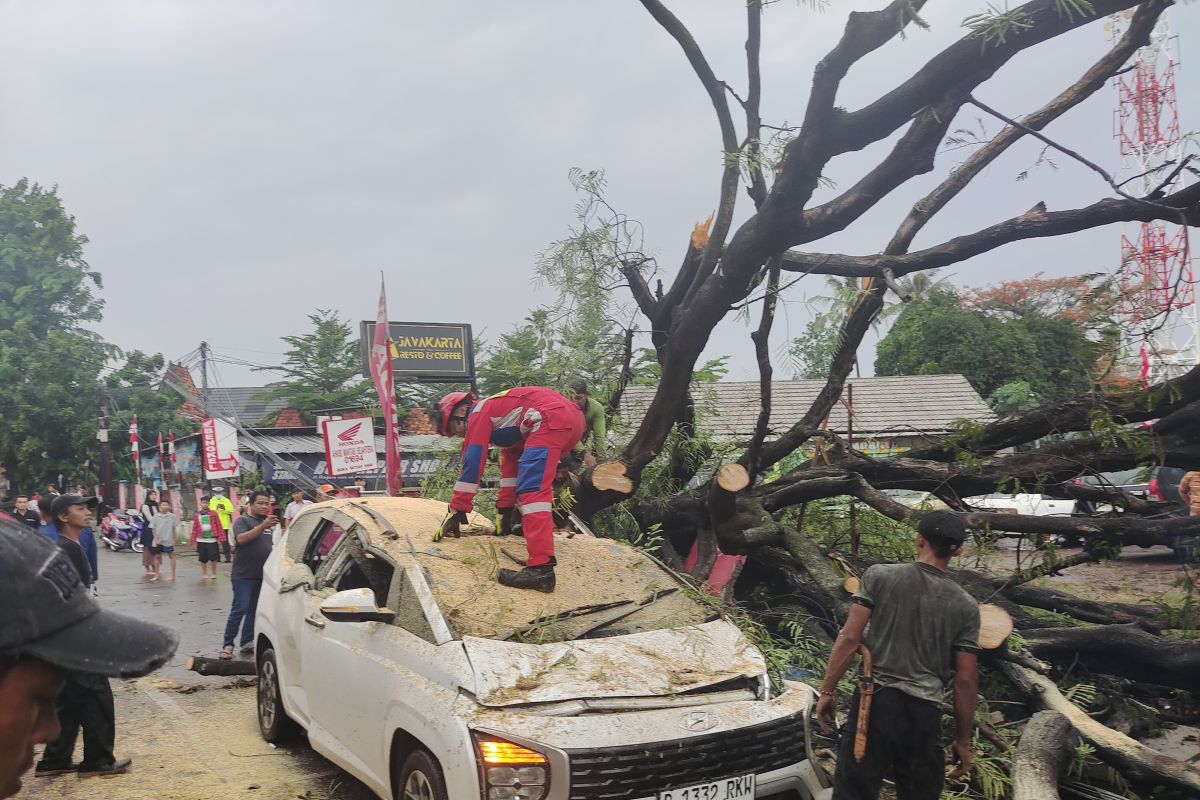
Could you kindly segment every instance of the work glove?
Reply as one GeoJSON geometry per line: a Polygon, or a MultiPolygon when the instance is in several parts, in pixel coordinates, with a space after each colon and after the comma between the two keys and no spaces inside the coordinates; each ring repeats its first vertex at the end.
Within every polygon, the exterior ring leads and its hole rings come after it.
{"type": "Polygon", "coordinates": [[[468,519],[466,512],[450,510],[445,518],[434,533],[433,541],[438,542],[446,535],[451,535],[456,537],[460,537],[462,527],[467,525],[468,519]]]}
{"type": "Polygon", "coordinates": [[[496,524],[499,535],[521,535],[520,524],[517,520],[517,513],[515,507],[497,508],[498,514],[496,524]]]}

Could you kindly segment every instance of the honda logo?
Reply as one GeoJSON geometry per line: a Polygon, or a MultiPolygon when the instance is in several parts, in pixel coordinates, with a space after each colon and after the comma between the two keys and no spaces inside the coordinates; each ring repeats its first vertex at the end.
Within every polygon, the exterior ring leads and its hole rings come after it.
{"type": "Polygon", "coordinates": [[[354,441],[358,436],[361,429],[362,429],[363,423],[359,423],[336,435],[338,440],[344,443],[354,441]]]}
{"type": "Polygon", "coordinates": [[[692,711],[686,713],[681,716],[679,724],[682,729],[691,732],[702,732],[710,730],[718,724],[718,719],[716,715],[707,711],[692,711]]]}

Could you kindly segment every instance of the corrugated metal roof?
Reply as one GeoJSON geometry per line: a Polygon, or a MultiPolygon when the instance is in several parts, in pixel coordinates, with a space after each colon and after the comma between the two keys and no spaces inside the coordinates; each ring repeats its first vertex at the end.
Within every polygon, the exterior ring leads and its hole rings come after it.
{"type": "MultiPolygon", "coordinates": [[[[947,433],[953,420],[966,418],[985,425],[997,417],[961,374],[856,378],[847,382],[853,385],[855,435],[886,436],[947,433]]],[[[693,397],[702,408],[703,421],[717,438],[736,441],[748,440],[753,434],[760,407],[759,382],[749,381],[695,384],[693,397]]],[[[823,380],[773,381],[769,439],[785,432],[805,414],[825,384],[823,380]]],[[[631,385],[627,389],[621,401],[626,423],[637,425],[656,391],[656,386],[631,385]]],[[[839,402],[831,412],[828,428],[843,435],[847,429],[847,409],[839,402]]]]}
{"type": "Polygon", "coordinates": [[[269,390],[265,387],[209,387],[207,394],[207,409],[210,414],[222,417],[232,417],[245,426],[253,426],[268,417],[272,417],[280,410],[289,406],[288,399],[277,399],[267,402],[257,399],[259,395],[269,390]]]}

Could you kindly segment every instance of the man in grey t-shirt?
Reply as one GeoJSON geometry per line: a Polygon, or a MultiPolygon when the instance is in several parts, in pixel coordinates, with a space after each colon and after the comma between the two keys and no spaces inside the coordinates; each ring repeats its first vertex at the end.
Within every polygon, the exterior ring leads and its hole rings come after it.
{"type": "Polygon", "coordinates": [[[233,657],[235,640],[241,628],[241,653],[248,654],[253,652],[254,618],[263,578],[263,567],[272,549],[273,539],[269,532],[279,523],[278,518],[270,514],[271,498],[267,492],[255,491],[248,496],[247,513],[239,517],[233,524],[231,535],[236,544],[231,572],[233,600],[224,635],[224,642],[220,657],[227,660],[233,657]]]}
{"type": "Polygon", "coordinates": [[[970,770],[972,729],[976,704],[979,604],[947,575],[949,560],[960,552],[967,532],[962,521],[952,513],[939,511],[927,514],[918,522],[915,563],[874,565],[865,572],[846,622],[831,653],[817,708],[818,720],[827,733],[832,731],[837,702],[836,688],[861,642],[872,653],[875,690],[868,724],[866,750],[861,762],[854,759],[854,736],[857,725],[859,696],[856,692],[841,740],[834,784],[833,800],[876,800],[886,771],[891,768],[898,796],[912,800],[937,800],[943,787],[945,762],[940,736],[940,704],[947,683],[952,685],[956,735],[951,747],[961,775],[970,770]]]}

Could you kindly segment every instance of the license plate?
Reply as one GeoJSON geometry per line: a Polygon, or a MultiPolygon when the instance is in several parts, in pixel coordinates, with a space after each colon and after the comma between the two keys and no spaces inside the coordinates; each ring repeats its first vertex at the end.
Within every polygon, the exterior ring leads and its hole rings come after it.
{"type": "Polygon", "coordinates": [[[750,800],[755,797],[755,774],[749,774],[683,787],[672,788],[658,793],[658,800],[750,800]]]}

